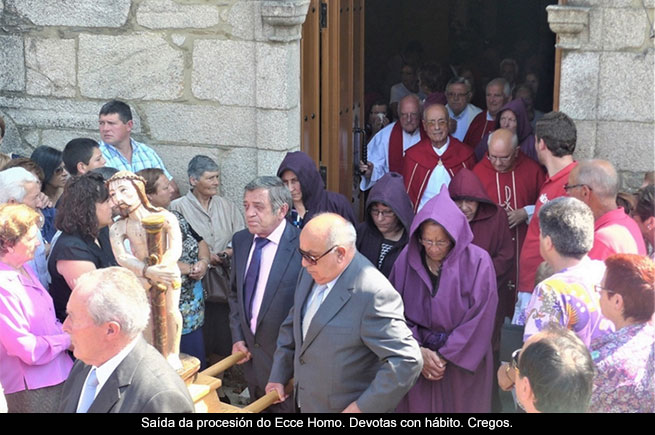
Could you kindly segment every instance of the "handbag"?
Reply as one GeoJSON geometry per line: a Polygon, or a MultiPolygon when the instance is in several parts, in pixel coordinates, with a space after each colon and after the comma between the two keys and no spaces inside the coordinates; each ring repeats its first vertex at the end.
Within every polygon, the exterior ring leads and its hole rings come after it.
{"type": "Polygon", "coordinates": [[[205,296],[207,301],[217,303],[228,303],[228,295],[230,291],[230,273],[231,265],[229,256],[226,255],[221,257],[223,261],[221,264],[210,268],[202,279],[202,284],[205,291],[205,296]]]}

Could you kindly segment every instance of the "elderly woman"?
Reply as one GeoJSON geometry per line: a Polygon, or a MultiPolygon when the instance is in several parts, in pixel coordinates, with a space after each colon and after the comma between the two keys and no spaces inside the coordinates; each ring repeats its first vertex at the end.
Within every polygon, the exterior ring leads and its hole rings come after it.
{"type": "Polygon", "coordinates": [[[421,348],[424,364],[422,375],[397,408],[398,412],[457,413],[490,412],[493,369],[491,339],[497,303],[496,277],[492,261],[487,252],[472,243],[473,236],[466,218],[451,199],[445,185],[439,194],[426,203],[413,220],[408,244],[397,259],[389,279],[403,297],[406,320],[421,348]]]}
{"type": "MultiPolygon", "coordinates": [[[[202,327],[204,323],[205,309],[205,301],[201,280],[207,272],[210,261],[210,252],[207,244],[188,223],[180,212],[172,211],[178,220],[182,236],[183,249],[178,265],[182,275],[182,280],[180,302],[180,310],[183,320],[183,327],[180,348],[181,352],[197,357],[201,363],[201,371],[206,365],[206,358],[202,327]]],[[[174,190],[169,180],[161,168],[151,168],[142,170],[136,173],[146,179],[145,192],[152,205],[167,209],[170,205],[174,190]]]]}
{"type": "Polygon", "coordinates": [[[409,231],[414,215],[411,202],[405,190],[403,180],[400,174],[391,171],[380,178],[371,190],[366,203],[366,220],[357,226],[357,250],[370,260],[386,277],[390,275],[394,262],[409,240],[409,231]]]}
{"type": "MultiPolygon", "coordinates": [[[[524,102],[521,98],[511,101],[501,108],[496,117],[495,126],[494,130],[501,128],[507,129],[513,132],[517,136],[519,143],[519,149],[530,158],[539,163],[537,156],[535,145],[535,139],[533,129],[530,123],[524,102]]],[[[477,161],[481,161],[488,149],[488,141],[490,133],[487,132],[475,149],[475,154],[477,161]]]]}
{"type": "Polygon", "coordinates": [[[52,279],[49,290],[54,300],[55,309],[58,319],[63,322],[66,317],[66,307],[71,291],[74,287],[78,277],[87,271],[117,265],[110,243],[108,226],[112,224],[112,205],[106,185],[101,175],[93,173],[88,173],[84,175],[70,178],[59,201],[55,221],[56,227],[62,231],[51,251],[48,261],[48,270],[52,279]]]}
{"type": "Polygon", "coordinates": [[[606,271],[604,277],[597,289],[600,293],[600,305],[603,314],[614,323],[617,331],[593,341],[591,345],[592,357],[597,369],[590,408],[591,412],[636,412],[651,413],[655,412],[655,328],[653,324],[653,315],[655,311],[655,262],[645,257],[633,254],[615,254],[605,259],[606,271]]]}
{"type": "Polygon", "coordinates": [[[2,204],[0,208],[0,382],[4,388],[9,412],[56,412],[62,387],[74,363],[65,351],[71,347],[71,337],[63,331],[62,325],[55,316],[52,298],[42,286],[34,272],[26,263],[32,257],[39,242],[38,236],[40,215],[30,207],[22,204],[2,204]]]}
{"type": "Polygon", "coordinates": [[[219,167],[209,156],[197,155],[189,162],[187,172],[191,189],[186,195],[173,201],[170,206],[171,211],[178,211],[207,244],[210,251],[210,269],[203,281],[203,287],[207,295],[205,315],[204,339],[208,356],[215,354],[220,357],[231,355],[232,344],[229,323],[229,306],[227,302],[227,294],[229,283],[228,272],[232,251],[229,244],[234,233],[244,228],[245,224],[241,211],[233,204],[219,195],[219,167]]]}
{"type": "Polygon", "coordinates": [[[62,152],[54,148],[47,146],[39,146],[33,152],[30,158],[42,168],[44,175],[44,181],[41,187],[42,192],[47,196],[52,206],[41,209],[44,216],[44,224],[41,231],[44,238],[49,244],[56,231],[54,223],[55,217],[55,206],[61,195],[68,177],[68,173],[65,168],[62,157],[62,152]]]}

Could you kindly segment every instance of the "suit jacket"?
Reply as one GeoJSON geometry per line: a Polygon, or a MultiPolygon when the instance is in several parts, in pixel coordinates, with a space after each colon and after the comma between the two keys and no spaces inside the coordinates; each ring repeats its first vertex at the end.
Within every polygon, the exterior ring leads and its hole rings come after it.
{"type": "Polygon", "coordinates": [[[243,288],[248,256],[255,237],[247,230],[238,231],[233,237],[233,264],[231,278],[231,291],[229,296],[230,310],[230,326],[234,342],[244,341],[252,355],[252,359],[243,365],[245,375],[253,400],[265,394],[265,388],[270,372],[280,326],[287,316],[292,305],[299,273],[301,269],[301,256],[298,250],[300,230],[287,222],[270,271],[257,321],[255,335],[251,332],[249,320],[246,318],[243,288]]]}
{"type": "Polygon", "coordinates": [[[340,412],[355,400],[363,412],[391,412],[401,399],[415,383],[422,368],[423,360],[418,346],[405,322],[402,299],[386,278],[359,252],[341,275],[313,317],[304,342],[302,336],[302,309],[314,285],[312,277],[304,269],[300,276],[292,309],[281,327],[269,382],[286,384],[293,375],[297,402],[302,412],[340,412]]]}
{"type": "MultiPolygon", "coordinates": [[[[161,354],[140,337],[135,347],[118,366],[98,393],[88,412],[93,413],[187,413],[194,412],[194,405],[187,388],[181,378],[171,367],[161,354]]],[[[75,364],[64,386],[59,412],[75,413],[85,381],[91,367],[78,360],[75,364]]]]}

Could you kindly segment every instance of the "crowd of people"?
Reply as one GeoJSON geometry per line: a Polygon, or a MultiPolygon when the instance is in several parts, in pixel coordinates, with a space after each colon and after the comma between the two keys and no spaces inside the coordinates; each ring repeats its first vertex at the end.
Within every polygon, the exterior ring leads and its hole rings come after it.
{"type": "Polygon", "coordinates": [[[256,178],[244,187],[242,207],[220,196],[219,164],[205,154],[188,161],[189,191],[181,197],[178,185],[153,149],[131,138],[132,117],[129,105],[114,99],[99,110],[100,143],[84,137],[71,140],[61,151],[41,145],[28,157],[6,156],[0,169],[0,383],[10,412],[191,412],[194,407],[187,390],[168,362],[141,337],[149,322],[142,280],[175,282],[140,258],[129,220],[144,213],[164,213],[181,248],[179,298],[170,300],[182,314],[180,352],[199,358],[202,369],[226,355],[239,355],[252,401],[274,390],[280,398],[268,412],[387,412],[464,413],[506,411],[499,398],[502,391],[514,391],[515,406],[530,412],[655,412],[655,252],[654,184],[650,173],[638,193],[620,195],[617,171],[608,160],[575,160],[576,125],[564,112],[541,113],[530,106],[533,88],[498,77],[488,81],[485,110],[471,105],[471,85],[464,76],[443,81],[439,65],[425,65],[417,75],[421,85],[402,82],[392,90],[393,101],[377,101],[371,107],[372,135],[366,160],[360,162],[360,188],[368,195],[361,222],[345,196],[328,191],[314,161],[301,151],[287,153],[276,173],[256,178]],[[522,341],[510,344],[506,330],[510,323],[522,331],[522,341]],[[510,359],[501,350],[509,345],[515,348],[510,359]],[[114,389],[127,388],[118,398],[114,389]]]}

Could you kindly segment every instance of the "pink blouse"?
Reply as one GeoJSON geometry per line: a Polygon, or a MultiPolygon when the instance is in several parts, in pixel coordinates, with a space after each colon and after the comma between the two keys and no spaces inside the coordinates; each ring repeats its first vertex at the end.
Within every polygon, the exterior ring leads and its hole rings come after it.
{"type": "Polygon", "coordinates": [[[56,319],[52,298],[40,283],[38,278],[28,265],[23,266],[31,278],[25,277],[10,266],[0,262],[0,381],[6,394],[56,385],[65,381],[74,363],[66,351],[71,345],[70,336],[63,331],[61,323],[56,319]]]}

